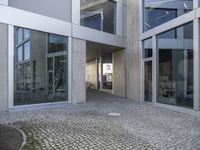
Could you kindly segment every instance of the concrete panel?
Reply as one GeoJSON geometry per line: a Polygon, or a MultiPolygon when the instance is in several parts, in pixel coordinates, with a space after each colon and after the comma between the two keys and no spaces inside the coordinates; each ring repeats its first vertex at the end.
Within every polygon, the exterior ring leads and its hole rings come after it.
{"type": "Polygon", "coordinates": [[[71,0],[35,0],[9,0],[9,6],[10,6],[21,9],[36,13],[51,17],[62,20],[71,22],[71,0]]]}
{"type": "Polygon", "coordinates": [[[0,56],[0,111],[4,111],[8,110],[8,26],[4,24],[0,24],[0,56]]]}
{"type": "Polygon", "coordinates": [[[126,59],[126,65],[127,77],[126,75],[127,81],[127,98],[133,100],[141,101],[142,97],[141,99],[141,66],[140,59],[139,40],[139,34],[140,30],[139,25],[140,20],[139,17],[140,10],[139,9],[139,0],[127,0],[127,18],[129,18],[127,21],[127,40],[126,59]]]}
{"type": "Polygon", "coordinates": [[[6,5],[7,7],[8,3],[8,0],[0,0],[0,4],[2,5],[6,5]]]}
{"type": "Polygon", "coordinates": [[[11,7],[3,6],[5,5],[0,5],[0,14],[4,14],[2,15],[0,15],[0,22],[6,24],[22,27],[35,30],[51,33],[53,33],[66,36],[71,36],[71,23],[64,21],[48,17],[41,15],[35,13],[29,12],[11,7]]]}
{"type": "Polygon", "coordinates": [[[126,75],[125,70],[125,50],[121,50],[121,51],[114,52],[113,55],[113,94],[119,96],[126,97],[126,84],[125,79],[126,75]]]}
{"type": "Polygon", "coordinates": [[[126,46],[126,39],[122,36],[111,34],[100,31],[85,27],[76,25],[72,25],[72,36],[76,38],[84,39],[88,41],[95,42],[103,44],[105,44],[118,47],[125,48],[126,46]]]}
{"type": "Polygon", "coordinates": [[[86,41],[84,40],[77,39],[73,38],[72,41],[72,103],[74,104],[79,103],[86,102],[86,82],[85,77],[86,59],[86,41]]]}
{"type": "Polygon", "coordinates": [[[88,87],[91,86],[90,88],[95,89],[99,88],[98,87],[98,81],[97,77],[98,73],[98,68],[97,59],[94,59],[94,60],[87,62],[86,67],[86,82],[90,84],[87,84],[88,87]]]}

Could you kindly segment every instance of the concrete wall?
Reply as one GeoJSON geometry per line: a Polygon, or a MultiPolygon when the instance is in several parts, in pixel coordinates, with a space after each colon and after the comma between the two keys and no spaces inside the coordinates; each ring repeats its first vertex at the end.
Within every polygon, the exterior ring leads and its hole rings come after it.
{"type": "Polygon", "coordinates": [[[6,111],[8,108],[8,26],[4,24],[0,24],[0,111],[6,111]]]}
{"type": "Polygon", "coordinates": [[[97,59],[94,59],[94,60],[87,62],[86,67],[86,80],[87,84],[88,82],[92,84],[93,86],[89,88],[97,89],[98,87],[98,81],[97,77],[98,73],[98,68],[97,59]]]}
{"type": "Polygon", "coordinates": [[[72,40],[72,103],[74,104],[79,103],[86,102],[86,85],[85,78],[86,60],[86,41],[84,40],[82,40],[74,38],[72,40]]]}
{"type": "Polygon", "coordinates": [[[0,4],[5,5],[7,6],[8,4],[8,0],[0,0],[0,4]]]}
{"type": "Polygon", "coordinates": [[[9,0],[8,6],[9,4],[9,6],[21,9],[36,13],[51,17],[59,19],[66,21],[71,21],[71,0],[9,0]]]}
{"type": "Polygon", "coordinates": [[[119,96],[126,97],[126,83],[125,79],[126,75],[125,70],[125,51],[123,50],[115,52],[113,54],[113,60],[112,58],[113,64],[113,89],[112,93],[115,95],[119,96]]]}
{"type": "Polygon", "coordinates": [[[127,77],[126,75],[127,83],[127,97],[128,99],[140,101],[141,99],[141,66],[140,59],[139,40],[139,30],[140,32],[139,21],[140,23],[139,14],[140,10],[139,9],[139,0],[127,0],[127,40],[126,59],[126,65],[127,77]]]}

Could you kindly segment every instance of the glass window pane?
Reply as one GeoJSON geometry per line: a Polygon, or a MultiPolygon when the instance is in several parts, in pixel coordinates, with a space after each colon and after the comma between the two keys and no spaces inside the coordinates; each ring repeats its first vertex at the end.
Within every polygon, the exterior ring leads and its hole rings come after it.
{"type": "Polygon", "coordinates": [[[62,36],[53,34],[49,34],[49,38],[48,49],[48,53],[53,53],[65,51],[67,50],[67,38],[62,36]]]}
{"type": "Polygon", "coordinates": [[[23,46],[21,46],[17,49],[18,53],[18,62],[22,62],[23,60],[23,46]]]}
{"type": "Polygon", "coordinates": [[[30,39],[30,30],[26,29],[24,29],[24,40],[30,39]]]}
{"type": "Polygon", "coordinates": [[[188,12],[192,10],[193,10],[193,0],[161,0],[157,1],[153,0],[143,0],[144,4],[144,20],[144,31],[146,31],[164,23],[188,12]]]}
{"type": "Polygon", "coordinates": [[[20,28],[18,29],[17,30],[17,34],[18,40],[17,38],[18,44],[22,43],[23,39],[23,30],[24,29],[20,28]]]}
{"type": "Polygon", "coordinates": [[[80,21],[81,25],[86,27],[94,29],[99,30],[110,33],[115,34],[115,30],[116,22],[115,20],[116,16],[116,3],[108,0],[103,1],[99,0],[81,0],[81,19],[80,21]]]}
{"type": "Polygon", "coordinates": [[[30,58],[30,40],[28,43],[27,41],[24,45],[24,60],[29,60],[30,58]]]}
{"type": "Polygon", "coordinates": [[[143,41],[143,56],[144,58],[148,58],[152,57],[152,38],[148,39],[143,41]]]}
{"type": "Polygon", "coordinates": [[[148,61],[144,63],[146,65],[144,66],[145,72],[144,70],[145,76],[144,76],[145,78],[145,101],[152,102],[152,61],[148,61]]]}
{"type": "Polygon", "coordinates": [[[68,67],[67,52],[67,37],[60,36],[56,35],[51,35],[51,39],[48,41],[48,33],[41,32],[33,30],[30,30],[30,36],[35,38],[31,38],[28,42],[23,43],[21,47],[16,47],[15,56],[18,55],[18,59],[15,59],[14,66],[14,88],[15,86],[14,93],[14,105],[24,105],[42,103],[47,103],[63,101],[67,101],[68,97],[68,86],[67,82],[68,76],[67,65],[68,67]],[[56,52],[56,54],[52,53],[48,55],[48,51],[56,52]],[[65,51],[66,52],[58,53],[61,51],[65,51]],[[22,61],[24,56],[24,59],[27,61],[22,61]],[[51,47],[47,46],[51,45],[51,47]]]}
{"type": "Polygon", "coordinates": [[[193,52],[193,31],[193,23],[190,23],[175,29],[177,30],[177,37],[175,38],[173,37],[164,39],[161,33],[158,37],[158,57],[159,61],[158,70],[159,70],[158,75],[158,102],[167,104],[180,106],[184,107],[193,108],[193,52]]]}

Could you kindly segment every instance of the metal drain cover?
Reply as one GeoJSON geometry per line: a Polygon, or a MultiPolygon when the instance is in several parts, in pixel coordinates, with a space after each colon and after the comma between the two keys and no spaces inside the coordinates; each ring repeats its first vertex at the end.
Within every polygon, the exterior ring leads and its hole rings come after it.
{"type": "Polygon", "coordinates": [[[112,112],[107,114],[109,115],[107,116],[117,117],[122,116],[122,113],[112,112]]]}
{"type": "Polygon", "coordinates": [[[113,101],[112,104],[121,104],[121,102],[115,101],[113,101]]]}

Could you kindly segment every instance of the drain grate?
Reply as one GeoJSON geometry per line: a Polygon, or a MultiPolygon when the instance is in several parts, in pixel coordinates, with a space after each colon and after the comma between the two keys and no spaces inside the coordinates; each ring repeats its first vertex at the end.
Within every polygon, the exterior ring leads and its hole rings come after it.
{"type": "Polygon", "coordinates": [[[107,114],[109,115],[107,116],[118,117],[122,116],[122,113],[114,112],[112,112],[107,114]]]}
{"type": "Polygon", "coordinates": [[[117,101],[114,101],[110,103],[114,104],[123,104],[121,102],[117,101]]]}

